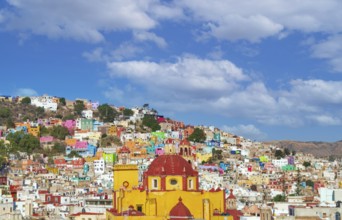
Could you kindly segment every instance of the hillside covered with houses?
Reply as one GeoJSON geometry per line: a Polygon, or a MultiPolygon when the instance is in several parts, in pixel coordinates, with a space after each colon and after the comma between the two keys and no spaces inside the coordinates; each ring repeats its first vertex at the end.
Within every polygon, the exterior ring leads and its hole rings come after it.
{"type": "MultiPolygon", "coordinates": [[[[204,219],[239,219],[248,220],[263,219],[340,219],[342,195],[342,178],[341,161],[335,157],[325,158],[316,157],[304,148],[284,146],[274,142],[266,143],[257,142],[219,129],[213,126],[197,125],[187,125],[183,122],[160,114],[147,104],[130,108],[84,99],[68,100],[64,98],[45,95],[37,97],[20,97],[0,96],[0,219],[78,219],[82,220],[109,219],[122,219],[116,216],[121,214],[132,215],[131,209],[143,214],[144,207],[138,206],[118,212],[118,194],[126,189],[149,193],[146,174],[152,177],[151,164],[167,155],[178,155],[191,165],[184,165],[188,170],[178,170],[198,178],[198,185],[192,188],[192,180],[186,184],[190,189],[203,194],[221,191],[224,196],[220,210],[212,208],[208,204],[208,215],[204,219]],[[113,167],[117,165],[134,165],[137,169],[136,185],[132,186],[126,181],[118,186],[120,175],[114,175],[113,167]]],[[[218,200],[213,196],[211,200],[213,208],[218,200]]],[[[157,172],[166,172],[167,165],[157,172]]],[[[161,189],[151,187],[153,192],[161,189]]],[[[188,200],[185,192],[184,203],[188,200]]],[[[171,179],[170,184],[177,185],[171,179]]],[[[183,205],[181,198],[178,205],[183,205]]],[[[333,155],[333,151],[325,156],[333,155]]]]}

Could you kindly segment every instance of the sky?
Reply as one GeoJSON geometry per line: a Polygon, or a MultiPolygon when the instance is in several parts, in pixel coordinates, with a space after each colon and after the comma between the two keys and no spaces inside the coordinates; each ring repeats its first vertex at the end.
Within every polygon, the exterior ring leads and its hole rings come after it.
{"type": "Polygon", "coordinates": [[[342,140],[342,0],[211,0],[86,0],[1,0],[0,5],[0,94],[15,96],[37,96],[46,94],[71,99],[82,98],[120,106],[133,107],[148,104],[162,115],[194,125],[211,125],[229,132],[257,141],[273,140],[326,141],[332,142],[342,140]]]}

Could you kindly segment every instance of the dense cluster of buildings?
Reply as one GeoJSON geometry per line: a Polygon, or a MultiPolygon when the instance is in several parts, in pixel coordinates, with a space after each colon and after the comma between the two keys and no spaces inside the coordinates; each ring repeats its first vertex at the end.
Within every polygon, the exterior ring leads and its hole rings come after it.
{"type": "MultiPolygon", "coordinates": [[[[305,155],[299,152],[284,154],[276,157],[275,152],[283,149],[253,141],[231,134],[210,126],[187,126],[182,122],[165,118],[146,107],[132,108],[133,114],[129,117],[121,117],[109,123],[105,123],[95,117],[99,103],[83,100],[85,107],[81,117],[74,120],[64,120],[57,118],[43,118],[32,121],[18,122],[10,129],[0,125],[0,138],[6,142],[6,135],[20,131],[37,136],[43,148],[48,148],[61,141],[51,136],[41,136],[40,127],[64,126],[70,132],[63,142],[66,146],[64,154],[54,156],[52,161],[42,155],[38,157],[12,155],[0,169],[0,219],[73,219],[77,220],[154,219],[254,220],[287,219],[329,219],[340,220],[342,193],[342,171],[340,162],[315,158],[311,155],[305,155]],[[154,116],[162,129],[155,132],[142,132],[138,124],[146,114],[154,116]],[[206,140],[202,143],[188,142],[188,137],[193,133],[195,128],[201,128],[206,133],[206,140]],[[104,143],[103,138],[116,137],[122,144],[111,141],[104,143]],[[82,157],[67,157],[73,151],[82,157]]],[[[31,98],[32,104],[42,107],[47,111],[57,111],[59,99],[49,96],[31,98]]],[[[0,101],[10,101],[9,97],[0,97],[0,101]]],[[[69,100],[66,105],[73,107],[69,100]]]]}

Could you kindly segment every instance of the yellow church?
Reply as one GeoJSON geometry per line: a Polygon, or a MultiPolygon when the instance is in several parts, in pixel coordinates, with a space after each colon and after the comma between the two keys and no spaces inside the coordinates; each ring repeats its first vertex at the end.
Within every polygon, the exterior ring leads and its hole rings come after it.
{"type": "Polygon", "coordinates": [[[233,220],[233,216],[228,215],[229,207],[226,207],[225,191],[220,189],[207,191],[199,189],[199,179],[198,172],[194,170],[191,164],[180,155],[163,155],[156,157],[142,176],[142,180],[139,186],[139,173],[137,165],[129,164],[129,149],[124,147],[121,151],[119,157],[119,163],[114,166],[113,208],[107,210],[106,215],[106,220],[122,220],[126,219],[139,220],[174,220],[185,219],[218,220],[233,220]]]}

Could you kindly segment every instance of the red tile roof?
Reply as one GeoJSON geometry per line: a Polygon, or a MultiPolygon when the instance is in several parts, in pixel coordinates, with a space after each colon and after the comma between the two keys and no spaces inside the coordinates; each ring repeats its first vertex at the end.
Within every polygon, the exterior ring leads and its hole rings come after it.
{"type": "Polygon", "coordinates": [[[197,176],[198,172],[194,170],[190,164],[181,156],[177,155],[161,155],[156,158],[150,165],[148,169],[145,173],[148,176],[169,175],[178,175],[197,176]]]}

